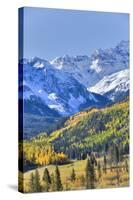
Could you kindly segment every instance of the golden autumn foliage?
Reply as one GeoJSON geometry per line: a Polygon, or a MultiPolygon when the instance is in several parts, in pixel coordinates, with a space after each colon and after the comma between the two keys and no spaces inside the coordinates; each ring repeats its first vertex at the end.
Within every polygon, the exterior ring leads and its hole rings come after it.
{"type": "Polygon", "coordinates": [[[34,164],[38,165],[43,166],[51,164],[63,164],[68,162],[68,157],[62,152],[55,152],[53,146],[47,140],[47,136],[43,134],[41,134],[31,140],[27,141],[23,141],[22,145],[20,142],[20,159],[23,155],[23,159],[24,159],[34,164]]]}

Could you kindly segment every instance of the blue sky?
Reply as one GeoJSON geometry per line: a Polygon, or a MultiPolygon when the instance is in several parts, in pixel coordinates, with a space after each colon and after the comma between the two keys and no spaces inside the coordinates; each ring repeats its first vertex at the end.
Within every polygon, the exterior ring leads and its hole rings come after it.
{"type": "Polygon", "coordinates": [[[122,40],[129,40],[129,14],[116,13],[96,12],[83,11],[65,10],[54,9],[38,8],[31,8],[26,7],[24,10],[24,57],[29,58],[36,56],[45,59],[50,60],[58,56],[61,56],[67,54],[72,56],[77,55],[90,55],[95,49],[100,48],[106,48],[114,46],[122,40]]]}

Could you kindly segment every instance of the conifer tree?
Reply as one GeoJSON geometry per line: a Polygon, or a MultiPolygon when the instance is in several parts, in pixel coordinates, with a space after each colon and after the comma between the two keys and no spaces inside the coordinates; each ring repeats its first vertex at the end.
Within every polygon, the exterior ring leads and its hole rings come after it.
{"type": "Polygon", "coordinates": [[[31,173],[30,176],[29,182],[30,192],[34,192],[35,188],[35,178],[33,173],[31,173]]]}
{"type": "Polygon", "coordinates": [[[36,168],[34,178],[34,191],[37,192],[41,192],[40,178],[40,176],[38,170],[36,168]]]}
{"type": "Polygon", "coordinates": [[[60,172],[58,166],[56,166],[55,171],[55,189],[56,191],[60,191],[64,189],[63,188],[61,181],[60,172]]]}
{"type": "Polygon", "coordinates": [[[128,162],[129,161],[125,160],[125,166],[126,172],[129,172],[129,167],[128,162]]]}
{"type": "Polygon", "coordinates": [[[86,189],[94,189],[95,187],[96,176],[95,173],[94,163],[91,163],[90,159],[87,159],[86,167],[85,171],[86,177],[86,189]]]}
{"type": "Polygon", "coordinates": [[[114,147],[114,160],[116,164],[118,164],[120,160],[120,157],[119,148],[116,144],[114,147]]]}
{"type": "Polygon", "coordinates": [[[50,186],[51,182],[51,178],[49,172],[47,168],[45,168],[43,176],[43,180],[45,183],[45,191],[47,191],[48,193],[50,186]]]}
{"type": "Polygon", "coordinates": [[[76,179],[76,174],[74,169],[73,167],[70,178],[73,183],[76,179]]]}
{"type": "Polygon", "coordinates": [[[104,157],[104,168],[103,166],[104,173],[107,173],[107,159],[105,154],[104,157]]]}
{"type": "Polygon", "coordinates": [[[118,187],[120,184],[120,173],[118,167],[116,169],[116,173],[117,185],[118,187]]]}
{"type": "Polygon", "coordinates": [[[98,178],[100,179],[102,175],[101,169],[101,165],[99,160],[97,167],[98,171],[98,178]]]}
{"type": "Polygon", "coordinates": [[[90,188],[89,187],[89,173],[88,172],[90,163],[89,165],[89,161],[90,162],[88,158],[87,159],[85,171],[86,185],[86,189],[90,188]]]}
{"type": "Polygon", "coordinates": [[[119,161],[122,161],[123,159],[123,144],[121,144],[119,148],[119,161]]]}

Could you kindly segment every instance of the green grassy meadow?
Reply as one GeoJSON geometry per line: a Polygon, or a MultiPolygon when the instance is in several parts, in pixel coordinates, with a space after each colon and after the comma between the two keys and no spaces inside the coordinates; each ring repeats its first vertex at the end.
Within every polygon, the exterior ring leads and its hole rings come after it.
{"type": "MultiPolygon", "coordinates": [[[[73,161],[72,163],[63,165],[59,167],[63,189],[64,191],[71,190],[82,190],[86,189],[86,184],[84,179],[83,181],[83,176],[85,179],[85,172],[86,160],[81,160],[79,161],[73,161]],[[73,183],[70,179],[70,175],[72,171],[73,167],[74,168],[76,175],[76,179],[73,183]]],[[[116,166],[112,167],[112,171],[109,165],[107,168],[106,173],[103,172],[103,169],[101,169],[101,177],[99,178],[97,167],[95,167],[96,179],[95,184],[95,188],[101,189],[104,188],[108,188],[125,187],[129,186],[129,172],[127,172],[124,163],[124,161],[118,164],[120,165],[117,168],[116,166]],[[116,169],[118,168],[119,172],[119,184],[117,178],[117,173],[116,169]]],[[[29,192],[30,190],[30,186],[29,182],[30,180],[30,176],[32,172],[35,173],[35,170],[31,170],[27,172],[26,171],[23,175],[24,185],[24,192],[29,192]]],[[[39,170],[40,180],[42,188],[43,188],[44,184],[43,180],[42,179],[45,167],[41,167],[37,169],[39,170]]],[[[50,174],[54,173],[55,169],[55,165],[48,165],[47,168],[50,174]]],[[[50,191],[52,191],[51,188],[50,191]]]]}

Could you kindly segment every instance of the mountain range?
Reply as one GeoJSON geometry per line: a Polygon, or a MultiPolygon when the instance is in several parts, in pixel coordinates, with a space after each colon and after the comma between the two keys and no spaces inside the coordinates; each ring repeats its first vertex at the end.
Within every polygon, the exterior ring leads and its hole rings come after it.
{"type": "MultiPolygon", "coordinates": [[[[23,99],[24,105],[24,117],[32,119],[33,116],[37,118],[40,122],[40,118],[47,117],[47,121],[51,120],[51,119],[57,123],[62,117],[67,117],[74,114],[87,108],[95,107],[99,108],[104,107],[113,102],[119,101],[120,100],[129,94],[129,41],[122,41],[115,47],[107,49],[98,49],[90,56],[86,55],[80,56],[75,56],[75,57],[67,55],[61,57],[57,57],[53,60],[49,61],[36,57],[29,59],[24,59],[20,61],[20,71],[22,72],[23,76],[20,81],[19,86],[19,98],[23,99]]],[[[42,130],[43,130],[50,125],[51,121],[46,126],[42,126],[42,130]]],[[[29,130],[29,124],[26,123],[26,129],[25,131],[29,130]]]]}

